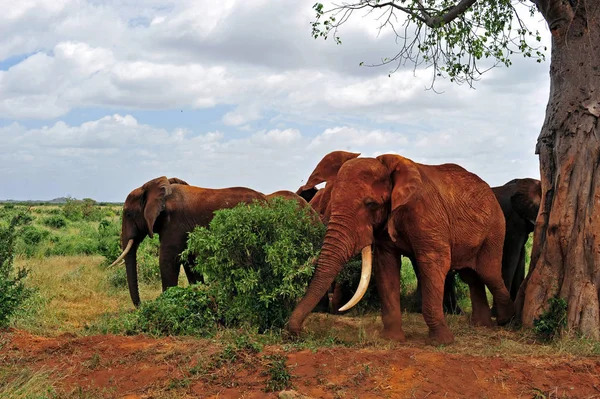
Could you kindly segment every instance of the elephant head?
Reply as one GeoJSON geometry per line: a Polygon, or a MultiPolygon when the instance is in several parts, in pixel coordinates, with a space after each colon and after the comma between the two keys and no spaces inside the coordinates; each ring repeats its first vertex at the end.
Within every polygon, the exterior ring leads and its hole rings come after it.
{"type": "Polygon", "coordinates": [[[138,286],[136,257],[137,249],[146,236],[153,237],[156,221],[160,214],[164,211],[167,197],[172,193],[172,184],[189,185],[184,181],[177,178],[168,179],[163,176],[149,181],[142,186],[133,190],[127,197],[123,209],[121,239],[122,253],[111,266],[116,264],[125,259],[127,279],[130,294],[133,304],[137,307],[140,302],[138,286]]]}
{"type": "Polygon", "coordinates": [[[514,193],[511,198],[511,203],[514,209],[522,218],[527,220],[534,225],[538,214],[541,201],[541,183],[539,180],[528,178],[516,179],[514,193]]]}
{"type": "Polygon", "coordinates": [[[317,193],[319,191],[316,186],[324,182],[329,182],[334,180],[341,166],[347,161],[358,157],[361,153],[354,153],[343,151],[334,151],[322,157],[323,158],[317,165],[311,174],[306,184],[299,188],[296,193],[302,197],[309,203],[317,193]]]}
{"type": "Polygon", "coordinates": [[[361,153],[354,153],[342,151],[333,151],[325,156],[317,165],[311,174],[306,184],[298,189],[296,193],[309,202],[311,206],[320,216],[323,222],[327,223],[329,216],[329,204],[332,185],[336,178],[339,170],[344,163],[350,160],[358,157],[361,153]],[[325,188],[319,190],[315,187],[322,183],[326,183],[325,188]]]}
{"type": "Polygon", "coordinates": [[[289,331],[299,332],[303,321],[325,293],[332,282],[350,258],[361,252],[363,259],[362,273],[359,286],[354,296],[341,310],[346,310],[357,304],[367,290],[371,272],[371,246],[374,242],[376,235],[388,233],[394,241],[398,235],[396,219],[402,217],[403,206],[420,195],[421,183],[421,176],[415,164],[410,160],[397,155],[383,155],[376,158],[361,158],[348,160],[341,165],[331,189],[329,205],[331,212],[326,234],[316,270],[305,295],[293,312],[289,324],[289,331]]]}

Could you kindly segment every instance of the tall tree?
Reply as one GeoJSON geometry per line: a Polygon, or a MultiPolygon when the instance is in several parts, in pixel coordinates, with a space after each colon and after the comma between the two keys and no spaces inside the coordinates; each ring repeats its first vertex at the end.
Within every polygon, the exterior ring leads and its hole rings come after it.
{"type": "Polygon", "coordinates": [[[547,309],[550,298],[559,297],[567,300],[568,328],[600,340],[600,49],[600,0],[448,0],[360,0],[327,8],[321,3],[315,3],[316,19],[312,25],[314,38],[332,36],[339,44],[338,28],[360,10],[374,15],[380,22],[380,29],[392,29],[400,46],[396,54],[383,60],[379,65],[392,64],[397,68],[410,61],[416,66],[424,64],[433,68],[432,87],[437,77],[447,77],[454,81],[471,85],[486,70],[480,65],[511,65],[511,57],[519,53],[540,61],[544,58],[543,49],[534,46],[541,36],[527,28],[516,7],[527,7],[532,14],[539,12],[545,19],[552,35],[550,74],[550,96],[536,150],[539,155],[543,198],[536,224],[530,273],[521,290],[517,305],[523,324],[528,326],[547,309]]]}

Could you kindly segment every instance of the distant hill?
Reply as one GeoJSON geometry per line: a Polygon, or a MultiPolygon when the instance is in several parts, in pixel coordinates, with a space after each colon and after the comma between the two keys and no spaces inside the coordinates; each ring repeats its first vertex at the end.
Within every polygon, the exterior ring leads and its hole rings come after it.
{"type": "MultiPolygon", "coordinates": [[[[14,200],[10,199],[6,200],[0,200],[0,204],[4,203],[21,204],[52,204],[57,205],[66,204],[70,200],[79,201],[83,201],[73,198],[63,197],[59,197],[51,200],[14,200]]],[[[97,202],[95,201],[97,205],[122,205],[122,202],[97,202]]]]}

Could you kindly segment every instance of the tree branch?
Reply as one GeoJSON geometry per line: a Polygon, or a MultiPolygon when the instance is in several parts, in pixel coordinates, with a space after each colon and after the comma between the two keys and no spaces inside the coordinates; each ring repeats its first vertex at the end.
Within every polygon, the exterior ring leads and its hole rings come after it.
{"type": "Polygon", "coordinates": [[[433,16],[432,17],[420,1],[416,0],[416,2],[419,7],[419,14],[414,9],[400,6],[393,1],[385,2],[387,3],[368,4],[369,7],[374,8],[392,7],[402,11],[414,17],[428,26],[432,28],[436,28],[444,24],[446,24],[452,21],[460,15],[467,11],[477,0],[462,0],[456,5],[447,9],[444,14],[433,16]]]}

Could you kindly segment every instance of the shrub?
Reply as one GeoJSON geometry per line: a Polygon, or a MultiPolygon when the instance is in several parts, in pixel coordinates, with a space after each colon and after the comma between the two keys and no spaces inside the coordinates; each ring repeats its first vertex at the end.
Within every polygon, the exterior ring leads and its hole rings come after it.
{"type": "Polygon", "coordinates": [[[315,222],[307,208],[299,208],[296,201],[276,198],[266,203],[241,204],[233,208],[216,211],[209,228],[196,228],[189,236],[188,251],[196,256],[197,271],[203,275],[218,306],[220,320],[227,326],[234,326],[246,322],[258,327],[260,332],[273,328],[281,328],[287,321],[298,299],[303,296],[314,267],[314,261],[322,244],[325,228],[321,223],[315,222]]]}
{"type": "Polygon", "coordinates": [[[567,326],[567,303],[565,299],[559,298],[551,298],[549,301],[549,309],[541,315],[538,319],[534,320],[534,332],[539,338],[545,341],[550,341],[559,335],[567,326]]]}
{"type": "Polygon", "coordinates": [[[266,384],[265,392],[273,392],[285,390],[291,387],[291,376],[286,364],[286,356],[279,354],[265,355],[264,358],[267,362],[267,368],[266,373],[270,376],[266,384]]]}
{"type": "Polygon", "coordinates": [[[209,336],[217,329],[217,318],[214,303],[208,292],[208,287],[198,284],[187,287],[171,287],[152,301],[144,301],[136,311],[121,314],[116,317],[112,315],[105,315],[104,319],[100,320],[90,327],[93,333],[134,334],[146,333],[159,336],[170,335],[209,336]]]}
{"type": "Polygon", "coordinates": [[[34,246],[38,245],[41,241],[49,236],[50,232],[44,229],[40,229],[35,227],[36,226],[28,225],[21,229],[20,235],[25,244],[30,246],[34,246]]]}
{"type": "Polygon", "coordinates": [[[24,282],[28,272],[24,269],[14,269],[13,263],[15,236],[16,227],[19,223],[20,216],[15,216],[7,226],[0,225],[0,327],[7,327],[11,317],[31,294],[31,290],[25,287],[24,282]]]}
{"type": "MultiPolygon", "coordinates": [[[[362,265],[362,259],[360,255],[349,261],[343,268],[339,275],[336,278],[336,284],[340,284],[340,289],[344,292],[343,296],[346,301],[350,299],[355,292],[359,284],[361,275],[362,265]]],[[[380,306],[379,298],[373,281],[369,286],[365,294],[359,303],[355,306],[356,312],[361,313],[373,310],[378,310],[380,306]]],[[[340,305],[340,306],[345,304],[345,302],[340,305]]]]}
{"type": "Polygon", "coordinates": [[[119,225],[108,220],[104,219],[99,223],[98,230],[98,254],[99,254],[105,257],[105,262],[108,264],[112,263],[121,253],[120,240],[120,229],[119,225]]]}
{"type": "Polygon", "coordinates": [[[83,219],[83,213],[81,207],[80,202],[72,198],[67,198],[65,203],[62,208],[63,213],[66,218],[72,221],[78,221],[83,219]]]}
{"type": "Polygon", "coordinates": [[[66,227],[67,223],[67,221],[65,217],[57,214],[58,215],[53,215],[47,218],[43,219],[42,224],[48,227],[59,229],[66,227]]]}
{"type": "Polygon", "coordinates": [[[206,286],[194,285],[186,288],[180,287],[172,287],[165,291],[154,301],[143,302],[139,309],[138,327],[140,332],[161,335],[191,335],[204,336],[209,335],[216,329],[216,314],[213,303],[206,286]]]}

